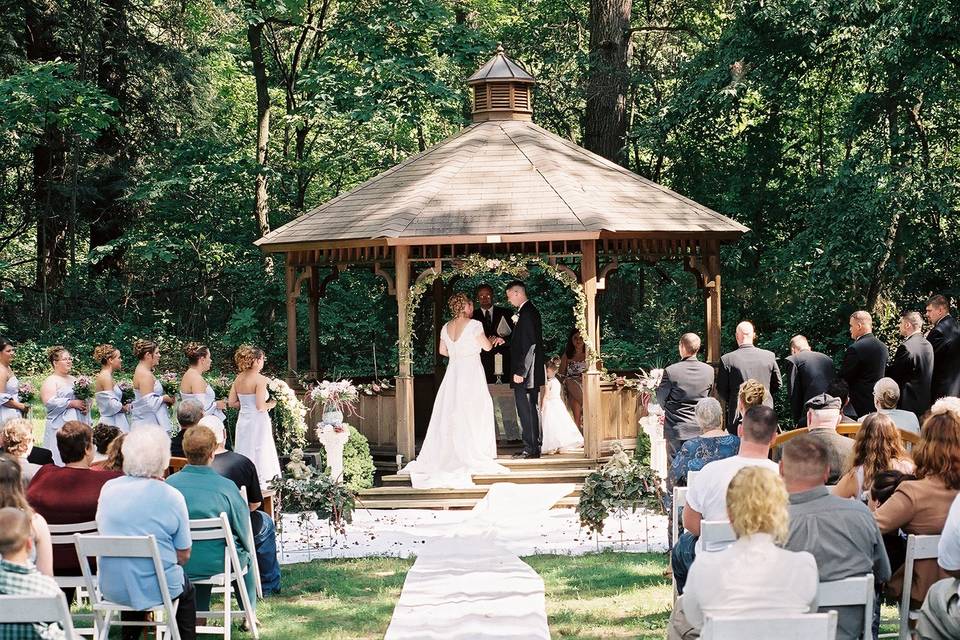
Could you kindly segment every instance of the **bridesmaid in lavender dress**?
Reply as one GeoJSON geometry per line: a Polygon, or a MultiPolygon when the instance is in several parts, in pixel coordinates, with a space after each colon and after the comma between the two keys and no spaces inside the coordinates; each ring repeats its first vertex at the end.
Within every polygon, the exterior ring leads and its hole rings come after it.
{"type": "Polygon", "coordinates": [[[131,407],[131,427],[146,425],[158,426],[169,433],[171,428],[169,409],[175,402],[174,398],[164,394],[162,385],[154,375],[153,370],[159,363],[161,355],[157,343],[148,340],[138,339],[134,345],[134,354],[139,361],[134,374],[134,390],[135,398],[131,407]]]}
{"type": "Polygon", "coordinates": [[[268,389],[269,379],[260,373],[265,363],[264,353],[258,348],[243,344],[236,352],[235,359],[239,372],[230,391],[230,405],[240,409],[237,422],[235,441],[235,452],[245,456],[254,463],[262,487],[267,486],[271,479],[281,474],[279,461],[273,436],[271,419],[268,412],[276,406],[276,400],[268,400],[268,389]]]}
{"type": "Polygon", "coordinates": [[[67,422],[76,420],[90,425],[90,409],[86,401],[76,399],[74,392],[75,377],[71,375],[73,360],[72,355],[62,346],[57,345],[48,350],[48,358],[54,371],[41,384],[40,397],[46,409],[46,415],[43,445],[51,451],[55,464],[63,466],[56,440],[56,432],[67,422]]]}
{"type": "Polygon", "coordinates": [[[114,383],[114,373],[122,368],[122,361],[120,351],[110,344],[103,344],[96,347],[93,354],[95,360],[101,364],[101,370],[95,379],[96,391],[95,398],[100,416],[99,423],[116,427],[125,433],[129,431],[129,423],[127,417],[131,404],[123,404],[121,386],[114,383]]]}
{"type": "Polygon", "coordinates": [[[203,374],[211,370],[212,358],[209,347],[192,341],[185,346],[184,351],[189,363],[189,367],[182,377],[180,388],[181,400],[196,400],[204,409],[204,415],[216,416],[220,421],[225,421],[226,417],[224,411],[226,407],[226,400],[216,400],[214,388],[204,379],[203,374]]]}
{"type": "Polygon", "coordinates": [[[0,336],[0,427],[8,420],[24,417],[29,410],[29,406],[19,401],[19,382],[12,369],[11,364],[15,354],[14,346],[9,339],[0,336]]]}

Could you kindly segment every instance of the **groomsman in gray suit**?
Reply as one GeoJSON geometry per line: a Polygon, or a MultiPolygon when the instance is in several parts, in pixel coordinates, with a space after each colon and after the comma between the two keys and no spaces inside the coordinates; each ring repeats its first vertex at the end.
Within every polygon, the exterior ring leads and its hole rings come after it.
{"type": "Polygon", "coordinates": [[[755,331],[751,322],[743,321],[736,326],[736,335],[738,349],[722,356],[717,378],[717,391],[720,399],[726,403],[726,428],[731,434],[736,435],[739,418],[737,414],[738,397],[740,385],[748,379],[754,379],[762,383],[773,397],[782,385],[781,374],[774,353],[754,346],[755,331]]]}
{"type": "Polygon", "coordinates": [[[714,384],[714,368],[696,358],[701,346],[701,340],[696,333],[686,333],[680,338],[679,347],[680,361],[665,368],[660,385],[656,393],[658,403],[665,411],[664,433],[668,457],[671,461],[684,442],[700,435],[700,429],[695,417],[695,408],[698,401],[710,395],[714,384]]]}

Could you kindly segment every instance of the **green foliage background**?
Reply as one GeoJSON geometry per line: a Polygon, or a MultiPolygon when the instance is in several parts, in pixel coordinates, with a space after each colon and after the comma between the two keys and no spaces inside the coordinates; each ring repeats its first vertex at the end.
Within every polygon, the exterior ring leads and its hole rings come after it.
{"type": "MultiPolygon", "coordinates": [[[[512,3],[495,0],[208,1],[0,2],[0,331],[19,343],[18,372],[41,371],[45,346],[63,343],[80,356],[78,367],[92,370],[91,348],[102,341],[128,348],[135,336],[160,339],[170,368],[183,368],[178,345],[193,338],[210,343],[219,367],[228,368],[231,350],[245,341],[261,344],[275,369],[285,363],[282,263],[271,264],[251,243],[259,236],[253,212],[256,98],[247,39],[247,25],[263,21],[272,116],[267,169],[271,227],[276,227],[460,129],[469,117],[464,79],[489,57],[498,41],[536,76],[535,121],[552,131],[581,143],[588,76],[589,3],[540,0],[512,3]],[[46,223],[62,230],[61,283],[44,287],[37,277],[38,235],[46,223]],[[38,148],[62,153],[58,173],[36,173],[38,148]],[[24,24],[40,24],[46,48],[38,53],[24,24]],[[304,33],[313,48],[296,58],[304,33]]],[[[954,0],[779,0],[769,1],[670,0],[633,5],[627,167],[747,225],[752,231],[723,253],[725,347],[731,346],[733,321],[748,317],[758,326],[759,342],[783,356],[793,333],[806,333],[816,348],[838,357],[846,343],[846,315],[860,306],[876,312],[880,336],[893,343],[896,311],[920,306],[930,292],[958,293],[957,172],[960,119],[960,10],[954,0]]],[[[703,304],[690,276],[674,263],[624,265],[610,280],[600,302],[604,362],[609,368],[632,369],[670,362],[681,331],[702,331],[703,304]]],[[[321,364],[329,376],[373,375],[391,375],[396,367],[396,308],[381,279],[355,268],[331,283],[320,310],[321,364]]],[[[542,308],[550,350],[558,352],[570,327],[569,300],[534,277],[533,294],[542,308]]],[[[421,337],[414,360],[418,371],[432,370],[432,347],[421,337]]],[[[418,336],[429,336],[432,306],[426,299],[416,320],[418,336]]],[[[455,287],[471,291],[477,282],[460,281],[455,287]]]]}

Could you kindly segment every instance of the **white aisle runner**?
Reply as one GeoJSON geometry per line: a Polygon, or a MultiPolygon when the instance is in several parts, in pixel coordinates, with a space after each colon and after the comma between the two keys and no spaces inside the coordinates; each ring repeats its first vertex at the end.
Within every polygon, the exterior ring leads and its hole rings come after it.
{"type": "Polygon", "coordinates": [[[521,485],[509,483],[493,484],[485,498],[473,509],[474,517],[462,524],[456,534],[432,540],[424,547],[407,576],[385,639],[390,640],[471,639],[546,639],[550,637],[545,608],[543,579],[508,548],[510,527],[524,517],[547,510],[557,501],[571,492],[573,484],[521,485]]]}

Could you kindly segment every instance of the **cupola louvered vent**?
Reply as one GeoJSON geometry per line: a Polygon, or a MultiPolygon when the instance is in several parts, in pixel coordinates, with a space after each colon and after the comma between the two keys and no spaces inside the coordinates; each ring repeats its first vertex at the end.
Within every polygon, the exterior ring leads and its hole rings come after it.
{"type": "Polygon", "coordinates": [[[473,121],[478,122],[489,120],[530,120],[532,116],[532,107],[531,90],[535,82],[534,78],[521,67],[505,55],[502,46],[498,45],[496,56],[492,58],[466,81],[473,89],[473,121]]]}

